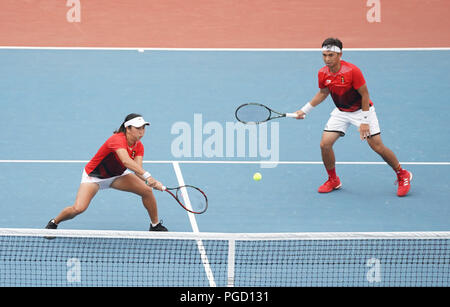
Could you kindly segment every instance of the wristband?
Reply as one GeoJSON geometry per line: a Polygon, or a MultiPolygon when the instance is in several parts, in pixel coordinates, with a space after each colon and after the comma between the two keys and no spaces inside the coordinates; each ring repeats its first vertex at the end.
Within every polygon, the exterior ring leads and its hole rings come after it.
{"type": "Polygon", "coordinates": [[[310,102],[308,102],[301,108],[301,112],[302,111],[306,114],[310,112],[314,107],[315,106],[312,106],[310,102]]]}
{"type": "Polygon", "coordinates": [[[368,124],[370,123],[369,118],[369,111],[362,111],[361,114],[362,115],[361,122],[363,124],[368,124]]]}
{"type": "Polygon", "coordinates": [[[145,173],[141,176],[145,177],[143,178],[147,180],[150,176],[151,178],[151,174],[149,172],[145,171],[145,173]]]}

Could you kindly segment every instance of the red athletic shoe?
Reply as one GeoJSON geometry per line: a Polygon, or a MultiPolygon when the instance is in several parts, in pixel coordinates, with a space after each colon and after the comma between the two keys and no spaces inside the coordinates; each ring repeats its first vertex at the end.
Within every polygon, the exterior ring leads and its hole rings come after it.
{"type": "Polygon", "coordinates": [[[410,184],[413,176],[412,173],[406,170],[402,170],[398,175],[397,173],[397,179],[396,183],[398,183],[398,188],[397,195],[401,197],[406,195],[409,192],[410,188],[410,184]]]}
{"type": "Polygon", "coordinates": [[[341,187],[341,183],[339,177],[337,177],[333,179],[329,177],[329,178],[323,185],[319,187],[318,192],[321,193],[328,193],[341,187]]]}

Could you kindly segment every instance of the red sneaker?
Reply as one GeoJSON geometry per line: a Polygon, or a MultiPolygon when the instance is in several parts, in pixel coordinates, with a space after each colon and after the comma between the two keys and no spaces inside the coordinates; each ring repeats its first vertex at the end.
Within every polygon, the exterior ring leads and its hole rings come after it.
{"type": "Polygon", "coordinates": [[[334,179],[329,177],[329,178],[323,185],[319,187],[318,192],[321,193],[328,193],[341,187],[341,183],[339,177],[334,178],[334,179]]]}
{"type": "Polygon", "coordinates": [[[397,175],[397,179],[396,183],[398,183],[398,188],[397,195],[400,197],[404,196],[409,192],[410,188],[410,184],[413,176],[412,173],[406,170],[403,170],[402,172],[397,175]]]}

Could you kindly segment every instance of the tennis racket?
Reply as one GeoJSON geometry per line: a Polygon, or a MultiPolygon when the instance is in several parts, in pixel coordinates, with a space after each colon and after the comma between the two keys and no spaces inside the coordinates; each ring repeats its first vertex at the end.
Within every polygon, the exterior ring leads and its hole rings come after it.
{"type": "Polygon", "coordinates": [[[294,113],[281,113],[274,110],[262,104],[256,103],[247,103],[241,105],[236,109],[235,114],[236,119],[241,122],[245,124],[259,124],[274,119],[278,118],[287,117],[296,118],[298,114],[294,113]]]}
{"type": "Polygon", "coordinates": [[[200,189],[194,186],[190,185],[183,185],[185,186],[172,187],[174,188],[167,187],[163,187],[163,191],[165,191],[171,195],[178,203],[179,205],[187,211],[196,214],[202,214],[207,210],[208,206],[208,200],[206,194],[200,189]]]}

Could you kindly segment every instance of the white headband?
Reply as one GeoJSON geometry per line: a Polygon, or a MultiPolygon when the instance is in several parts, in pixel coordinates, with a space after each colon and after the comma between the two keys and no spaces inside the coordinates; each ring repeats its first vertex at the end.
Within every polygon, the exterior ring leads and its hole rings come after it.
{"type": "Polygon", "coordinates": [[[337,46],[333,45],[327,45],[322,47],[322,51],[329,51],[334,52],[341,53],[341,49],[337,46]]]}
{"type": "Polygon", "coordinates": [[[127,121],[124,123],[124,127],[133,126],[138,128],[144,126],[142,125],[147,125],[151,124],[147,122],[142,118],[144,117],[136,117],[132,119],[127,121]]]}

